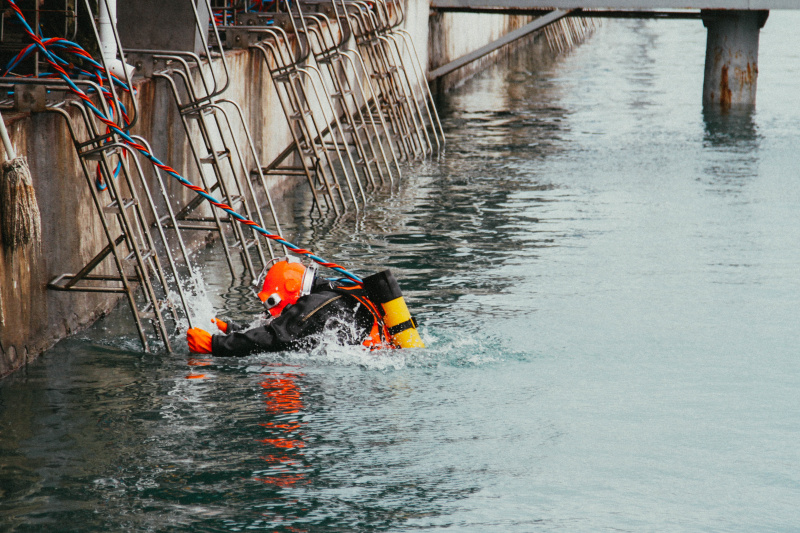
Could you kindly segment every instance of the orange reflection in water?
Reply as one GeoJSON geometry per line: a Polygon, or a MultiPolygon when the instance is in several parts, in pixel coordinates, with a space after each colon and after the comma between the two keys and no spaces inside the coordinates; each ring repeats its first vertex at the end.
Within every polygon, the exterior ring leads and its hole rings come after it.
{"type": "MultiPolygon", "coordinates": [[[[210,359],[189,358],[187,361],[187,365],[191,367],[204,366],[211,366],[212,363],[210,359]]],[[[191,370],[189,374],[186,377],[186,379],[204,379],[208,376],[205,374],[196,373],[195,370],[191,370]]]]}
{"type": "Polygon", "coordinates": [[[260,457],[268,464],[267,469],[254,478],[259,482],[281,488],[288,488],[305,481],[304,464],[299,450],[305,447],[302,432],[303,425],[298,416],[304,409],[302,393],[297,381],[303,375],[295,372],[263,373],[263,380],[259,383],[263,390],[266,413],[271,420],[260,424],[264,429],[265,438],[257,440],[262,444],[269,447],[271,453],[260,457]]]}
{"type": "Polygon", "coordinates": [[[268,413],[281,414],[295,414],[303,408],[301,393],[295,380],[298,375],[290,374],[282,374],[279,376],[266,374],[267,378],[261,382],[262,388],[266,389],[264,393],[267,397],[266,403],[268,413]]]}

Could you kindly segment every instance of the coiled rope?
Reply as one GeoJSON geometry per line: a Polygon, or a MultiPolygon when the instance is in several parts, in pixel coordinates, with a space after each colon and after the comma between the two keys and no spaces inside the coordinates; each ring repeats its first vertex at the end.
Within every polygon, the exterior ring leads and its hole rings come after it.
{"type": "MultiPolygon", "coordinates": [[[[294,253],[308,258],[322,266],[338,272],[356,283],[361,283],[361,278],[351,273],[338,264],[324,260],[306,249],[302,248],[263,228],[253,221],[239,214],[226,204],[221,202],[204,189],[192,183],[169,166],[163,163],[143,146],[135,141],[113,121],[106,117],[103,112],[96,107],[89,96],[75,84],[60,63],[67,63],[48,49],[47,44],[52,40],[43,41],[30,27],[21,10],[13,0],[6,0],[15,14],[25,32],[43,55],[48,64],[55,70],[57,76],[63,80],[74,94],[79,97],[98,119],[106,125],[109,131],[119,135],[122,140],[149,160],[157,167],[205,199],[213,206],[224,211],[231,217],[240,223],[247,226],[268,238],[284,246],[294,253]]],[[[95,65],[100,65],[96,61],[92,60],[95,65]]]]}

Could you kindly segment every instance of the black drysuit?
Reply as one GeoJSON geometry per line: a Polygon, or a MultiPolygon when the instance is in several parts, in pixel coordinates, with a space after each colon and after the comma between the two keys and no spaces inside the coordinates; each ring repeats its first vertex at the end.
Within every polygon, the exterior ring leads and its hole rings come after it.
{"type": "Polygon", "coordinates": [[[357,300],[353,294],[361,295],[364,291],[352,292],[328,282],[317,282],[310,294],[299,298],[295,304],[286,306],[280,315],[266,325],[243,331],[241,326],[228,323],[228,334],[212,336],[212,354],[216,356],[244,356],[258,352],[274,352],[290,350],[308,350],[317,345],[326,329],[334,333],[341,344],[360,344],[368,337],[375,321],[374,315],[366,306],[357,300]]]}

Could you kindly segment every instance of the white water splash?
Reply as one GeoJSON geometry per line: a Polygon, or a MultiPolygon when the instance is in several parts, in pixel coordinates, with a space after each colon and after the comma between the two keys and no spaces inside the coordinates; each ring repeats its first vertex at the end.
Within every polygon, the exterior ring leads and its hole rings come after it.
{"type": "Polygon", "coordinates": [[[463,331],[424,328],[420,331],[427,348],[371,350],[359,345],[344,345],[339,342],[335,333],[328,332],[320,338],[320,342],[313,350],[255,354],[242,359],[248,366],[257,361],[262,364],[251,367],[262,371],[264,363],[287,364],[301,366],[321,366],[358,367],[365,370],[386,372],[397,371],[409,368],[429,368],[441,366],[473,367],[497,364],[507,359],[514,360],[525,359],[527,355],[506,348],[496,339],[475,333],[465,335],[463,331]]]}

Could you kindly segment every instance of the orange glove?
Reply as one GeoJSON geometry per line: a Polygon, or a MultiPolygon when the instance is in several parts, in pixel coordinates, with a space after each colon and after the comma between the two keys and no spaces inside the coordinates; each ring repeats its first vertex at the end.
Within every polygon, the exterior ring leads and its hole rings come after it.
{"type": "Polygon", "coordinates": [[[227,333],[228,328],[228,324],[222,320],[218,318],[212,318],[211,321],[213,323],[218,327],[218,329],[224,333],[227,333]]]}
{"type": "Polygon", "coordinates": [[[190,352],[204,354],[210,354],[212,350],[212,336],[207,332],[199,328],[192,328],[187,331],[187,340],[190,352]]]}

